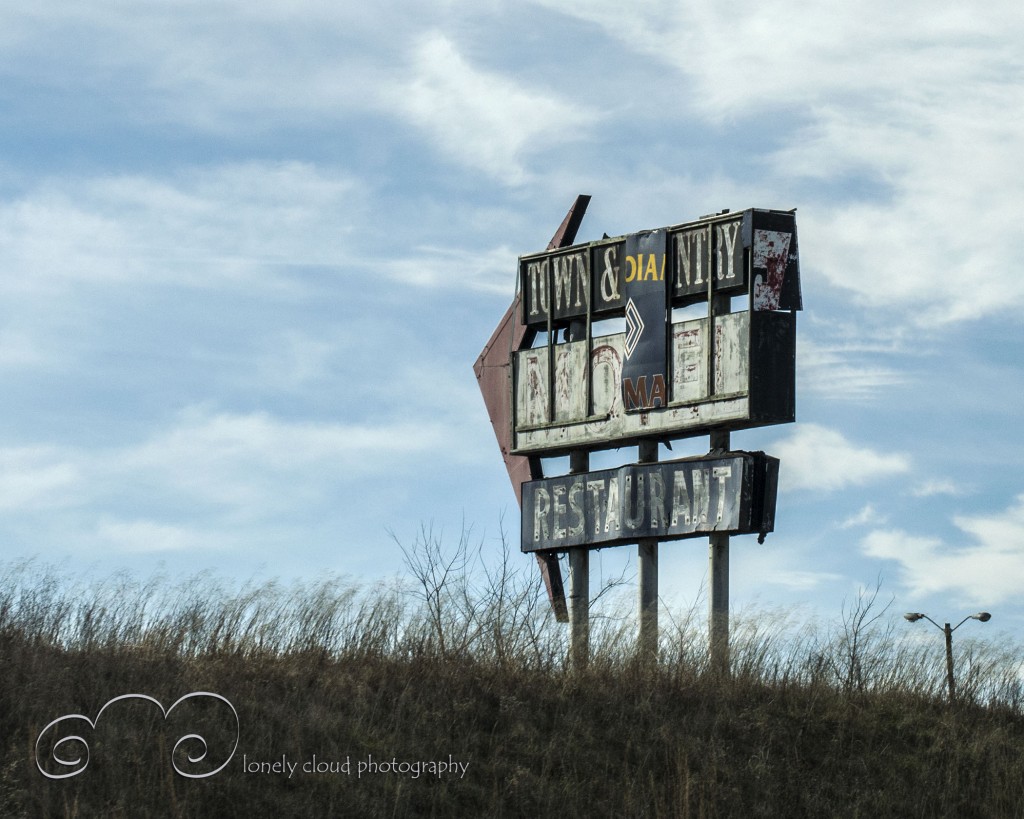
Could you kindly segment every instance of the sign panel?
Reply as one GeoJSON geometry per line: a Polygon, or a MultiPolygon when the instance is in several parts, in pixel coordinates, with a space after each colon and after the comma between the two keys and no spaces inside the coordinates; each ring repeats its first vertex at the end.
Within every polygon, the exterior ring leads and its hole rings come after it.
{"type": "Polygon", "coordinates": [[[752,310],[802,309],[802,298],[799,283],[797,242],[795,221],[790,214],[764,213],[753,223],[751,228],[752,310]]]}
{"type": "Polygon", "coordinates": [[[743,290],[746,284],[742,238],[743,216],[739,218],[698,227],[681,229],[673,232],[674,263],[673,296],[678,299],[707,296],[709,282],[716,292],[743,290]]]}
{"type": "Polygon", "coordinates": [[[731,452],[718,456],[627,466],[621,468],[531,481],[524,485],[522,512],[522,551],[527,552],[559,550],[583,546],[593,548],[634,542],[642,538],[669,540],[703,536],[714,532],[732,534],[766,533],[773,530],[779,461],[762,453],[731,452]]]}
{"type": "Polygon", "coordinates": [[[666,255],[666,230],[629,235],[625,242],[625,309],[626,333],[623,345],[622,383],[622,397],[625,412],[634,412],[668,406],[667,376],[667,289],[665,281],[666,255]]]}
{"type": "MultiPolygon", "coordinates": [[[[658,271],[672,306],[686,306],[717,293],[741,294],[751,291],[762,294],[755,309],[801,310],[796,222],[794,212],[753,209],[745,211],[712,216],[697,221],[630,236],[605,239],[584,245],[520,257],[520,284],[522,295],[522,324],[541,331],[576,318],[622,316],[627,302],[627,279],[635,269],[625,260],[636,253],[625,246],[639,236],[666,235],[664,272],[658,271]]],[[[645,257],[643,271],[647,275],[649,258],[645,257]]]]}
{"type": "Polygon", "coordinates": [[[520,351],[514,355],[515,385],[513,451],[524,454],[554,454],[580,448],[595,449],[629,445],[649,436],[668,438],[705,434],[711,429],[738,429],[793,421],[795,417],[795,318],[791,313],[747,311],[675,323],[670,328],[668,394],[667,407],[636,413],[626,412],[622,387],[626,332],[582,341],[556,344],[553,348],[555,378],[550,380],[548,350],[544,347],[520,351]]]}
{"type": "Polygon", "coordinates": [[[625,308],[625,302],[622,267],[625,250],[625,242],[601,243],[592,245],[590,254],[591,268],[594,272],[592,279],[592,316],[599,317],[620,312],[625,308]]]}

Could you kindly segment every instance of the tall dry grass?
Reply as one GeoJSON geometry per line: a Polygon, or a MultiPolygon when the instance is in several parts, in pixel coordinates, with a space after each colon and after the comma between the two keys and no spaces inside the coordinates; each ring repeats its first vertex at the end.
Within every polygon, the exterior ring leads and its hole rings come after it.
{"type": "Polygon", "coordinates": [[[182,580],[119,574],[88,583],[34,562],[6,566],[0,573],[0,734],[5,752],[0,774],[0,816],[615,815],[619,816],[806,815],[1019,815],[1024,799],[1021,649],[992,641],[957,641],[958,703],[946,703],[944,645],[911,629],[898,629],[877,585],[842,605],[833,623],[805,625],[778,611],[746,611],[733,616],[730,674],[710,668],[700,604],[685,612],[664,612],[659,664],[637,660],[631,585],[617,577],[596,595],[591,662],[585,670],[567,667],[567,630],[553,620],[528,560],[510,551],[504,537],[495,556],[466,531],[449,543],[427,527],[405,548],[406,576],[370,586],[337,576],[286,585],[270,580],[234,585],[205,572],[182,580]],[[63,781],[49,780],[38,771],[35,744],[45,724],[64,714],[94,715],[113,696],[142,692],[167,705],[192,690],[218,692],[237,707],[240,736],[237,757],[217,776],[189,781],[172,770],[173,726],[142,705],[98,721],[87,769],[63,781]],[[308,759],[312,753],[333,761],[375,754],[399,758],[461,758],[471,766],[464,778],[313,776],[295,778],[247,773],[241,760],[308,759]]]}

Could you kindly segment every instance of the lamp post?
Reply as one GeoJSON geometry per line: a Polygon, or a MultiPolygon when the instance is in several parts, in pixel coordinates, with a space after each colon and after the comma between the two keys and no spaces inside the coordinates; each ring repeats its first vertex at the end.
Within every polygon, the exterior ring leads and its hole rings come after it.
{"type": "Polygon", "coordinates": [[[955,685],[953,668],[952,645],[952,632],[969,619],[977,620],[984,623],[990,620],[992,615],[988,612],[984,611],[969,615],[962,620],[955,626],[951,627],[948,622],[941,626],[925,614],[918,612],[907,612],[903,617],[910,622],[915,622],[921,619],[927,620],[944,632],[945,638],[948,689],[951,703],[955,700],[955,685]]]}

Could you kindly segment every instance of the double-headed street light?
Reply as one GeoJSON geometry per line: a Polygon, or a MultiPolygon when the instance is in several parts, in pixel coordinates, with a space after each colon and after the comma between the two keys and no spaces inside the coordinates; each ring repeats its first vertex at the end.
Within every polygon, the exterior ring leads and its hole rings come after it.
{"type": "Polygon", "coordinates": [[[915,622],[921,619],[927,620],[944,632],[945,638],[947,669],[947,679],[950,698],[951,703],[955,700],[955,685],[953,669],[952,644],[952,632],[970,618],[984,623],[989,621],[992,615],[988,612],[983,611],[975,614],[969,615],[962,620],[955,626],[951,627],[948,622],[941,626],[925,614],[918,612],[907,612],[903,617],[910,622],[915,622]]]}

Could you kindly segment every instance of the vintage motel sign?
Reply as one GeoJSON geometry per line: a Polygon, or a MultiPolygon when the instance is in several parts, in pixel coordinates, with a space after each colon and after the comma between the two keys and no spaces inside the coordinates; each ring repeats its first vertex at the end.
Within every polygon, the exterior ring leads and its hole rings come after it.
{"type": "Polygon", "coordinates": [[[519,257],[517,296],[478,359],[475,371],[522,511],[521,549],[536,554],[557,618],[570,622],[570,652],[573,664],[585,665],[589,654],[589,548],[637,543],[640,654],[658,660],[658,542],[709,535],[709,644],[714,667],[728,669],[728,576],[730,535],[773,531],[779,463],[763,453],[730,452],[730,430],[795,421],[795,312],[802,307],[795,212],[753,209],[737,213],[723,212],[688,223],[571,246],[590,197],[580,195],[545,252],[519,257]],[[711,451],[699,458],[657,463],[657,442],[710,433],[711,451]],[[605,471],[586,472],[590,451],[639,444],[639,463],[605,471]],[[541,457],[570,454],[570,475],[544,478],[541,457]],[[569,551],[572,609],[567,608],[556,554],[569,551]]]}

